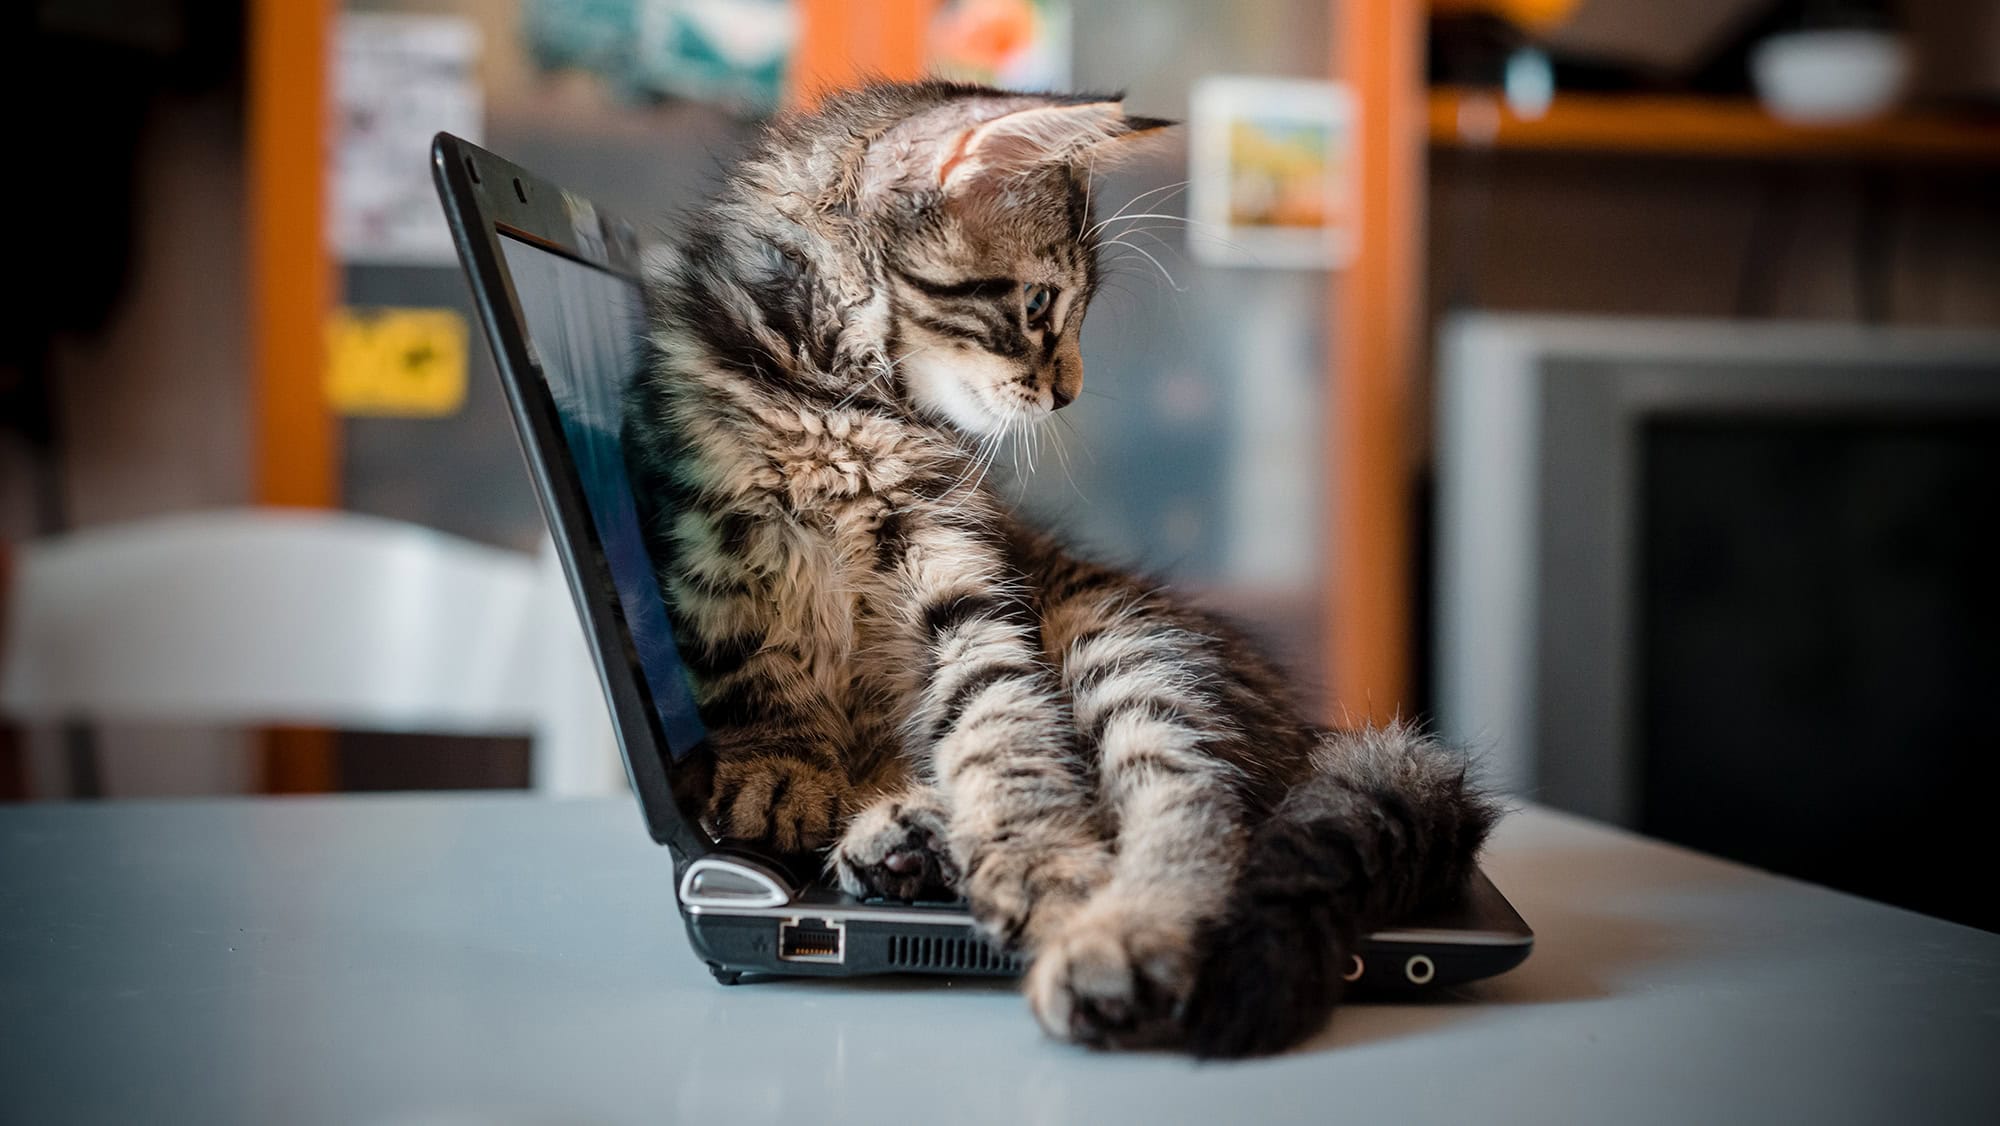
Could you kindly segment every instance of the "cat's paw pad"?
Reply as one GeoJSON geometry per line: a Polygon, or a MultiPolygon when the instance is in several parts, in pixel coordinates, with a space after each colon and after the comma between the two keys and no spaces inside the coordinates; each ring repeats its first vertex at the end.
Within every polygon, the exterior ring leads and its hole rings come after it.
{"type": "Polygon", "coordinates": [[[862,897],[878,895],[894,899],[952,898],[957,895],[961,871],[949,850],[945,812],[933,802],[906,799],[881,801],[863,811],[849,825],[830,861],[840,886],[850,894],[862,897]]]}
{"type": "Polygon", "coordinates": [[[1165,1046],[1179,1040],[1180,1020],[1196,976],[1194,952],[1187,928],[1146,919],[1113,899],[1094,901],[1076,915],[1038,951],[1028,973],[1024,989],[1037,1022],[1054,1038],[1093,1047],[1122,1048],[1165,1046]]]}
{"type": "Polygon", "coordinates": [[[976,923],[996,945],[1008,950],[1034,949],[1043,936],[1054,933],[1110,876],[1111,858],[1107,849],[1097,842],[1032,843],[1018,840],[1003,846],[988,846],[968,866],[964,887],[976,923]]]}
{"type": "Polygon", "coordinates": [[[845,778],[833,771],[796,759],[778,756],[718,760],[706,815],[707,821],[723,838],[765,844],[783,852],[802,852],[820,849],[830,843],[847,787],[845,778]]]}

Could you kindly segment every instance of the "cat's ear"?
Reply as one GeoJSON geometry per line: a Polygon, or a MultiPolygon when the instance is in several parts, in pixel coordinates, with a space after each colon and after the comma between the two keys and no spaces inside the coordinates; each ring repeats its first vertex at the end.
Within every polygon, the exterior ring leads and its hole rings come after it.
{"type": "Polygon", "coordinates": [[[1017,109],[962,130],[937,167],[938,185],[948,196],[1046,167],[1094,165],[1123,156],[1139,138],[1154,135],[1175,123],[1166,120],[1126,114],[1120,100],[1048,103],[1017,109]]]}
{"type": "Polygon", "coordinates": [[[1084,161],[1091,170],[1105,168],[1150,151],[1164,138],[1167,130],[1177,128],[1182,122],[1168,119],[1126,114],[1121,121],[1122,128],[1114,135],[1092,146],[1084,155],[1084,161]]]}
{"type": "Polygon", "coordinates": [[[877,139],[870,148],[860,181],[863,197],[913,193],[921,196],[940,193],[947,198],[986,195],[1019,175],[1061,166],[1096,167],[1115,161],[1143,137],[1153,136],[1173,122],[1127,115],[1117,99],[1059,99],[1015,96],[961,101],[906,120],[877,139]]]}

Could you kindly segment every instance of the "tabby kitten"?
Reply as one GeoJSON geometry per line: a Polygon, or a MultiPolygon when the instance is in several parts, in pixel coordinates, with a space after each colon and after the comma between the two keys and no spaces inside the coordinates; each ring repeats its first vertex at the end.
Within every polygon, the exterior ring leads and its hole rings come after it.
{"type": "Polygon", "coordinates": [[[994,941],[1031,959],[1025,987],[1034,1014],[1052,1036],[1098,1046],[1176,1045],[1211,1056],[1278,1050],[1317,1030],[1332,1009],[1357,935],[1461,883],[1494,815],[1463,783],[1463,765],[1408,727],[1329,734],[1304,720],[1276,670],[1226,628],[1145,579],[1084,560],[1019,521],[984,484],[978,443],[1071,403],[1081,388],[1080,330],[1099,278],[1087,176],[1166,122],[1126,115],[1115,98],[1023,94],[928,81],[867,87],[776,122],[652,278],[654,370],[637,382],[628,428],[648,531],[716,754],[706,819],[720,835],[790,851],[831,848],[828,864],[849,892],[905,898],[962,894],[994,941]]]}

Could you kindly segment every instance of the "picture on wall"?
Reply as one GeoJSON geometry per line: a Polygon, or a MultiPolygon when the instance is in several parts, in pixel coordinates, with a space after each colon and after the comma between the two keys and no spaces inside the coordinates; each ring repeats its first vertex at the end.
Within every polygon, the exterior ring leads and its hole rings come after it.
{"type": "Polygon", "coordinates": [[[1058,90],[1070,86],[1072,20],[1069,0],[944,0],[933,13],[928,34],[929,71],[937,76],[1022,90],[1058,90]]]}
{"type": "Polygon", "coordinates": [[[1191,248],[1202,262],[1214,265],[1319,269],[1340,268],[1352,258],[1355,237],[1354,110],[1352,95],[1342,84],[1308,80],[1214,76],[1198,82],[1192,96],[1189,133],[1191,248]]]}

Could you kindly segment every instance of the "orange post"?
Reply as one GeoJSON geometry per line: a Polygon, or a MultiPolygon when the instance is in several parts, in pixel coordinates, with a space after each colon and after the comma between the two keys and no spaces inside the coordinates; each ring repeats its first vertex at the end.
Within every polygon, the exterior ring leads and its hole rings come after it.
{"type": "Polygon", "coordinates": [[[257,500],[272,504],[326,506],[337,502],[336,429],[321,388],[325,327],[336,281],[325,235],[328,132],[327,75],[334,4],[329,0],[254,0],[250,9],[248,125],[252,286],[250,290],[255,418],[254,437],[257,500]]]}
{"type": "Polygon", "coordinates": [[[909,79],[920,76],[924,69],[928,26],[938,0],[800,0],[803,31],[792,73],[789,96],[793,104],[807,108],[825,94],[872,78],[909,79]]]}
{"type": "MultiPolygon", "coordinates": [[[[248,149],[250,252],[249,302],[254,414],[251,423],[255,499],[264,504],[324,507],[338,503],[337,430],[322,393],[326,322],[335,293],[335,274],[325,235],[329,52],[334,0],[253,0],[248,9],[248,149]]],[[[265,788],[278,792],[327,790],[334,781],[332,738],[329,732],[283,729],[267,733],[264,760],[265,788]]]]}
{"type": "Polygon", "coordinates": [[[1422,71],[1423,5],[1416,0],[1347,0],[1336,23],[1334,73],[1352,86],[1357,106],[1355,149],[1359,202],[1357,254],[1331,288],[1331,373],[1327,399],[1330,470],[1328,523],[1331,545],[1324,635],[1330,705],[1335,721],[1386,720],[1407,707],[1412,666],[1412,535],[1409,407],[1418,318],[1426,112],[1422,71]]]}

